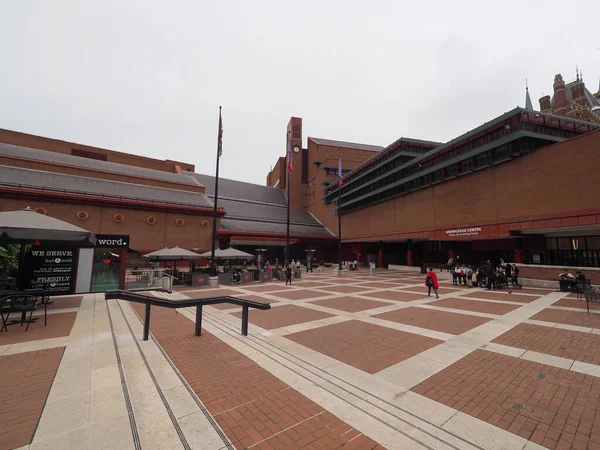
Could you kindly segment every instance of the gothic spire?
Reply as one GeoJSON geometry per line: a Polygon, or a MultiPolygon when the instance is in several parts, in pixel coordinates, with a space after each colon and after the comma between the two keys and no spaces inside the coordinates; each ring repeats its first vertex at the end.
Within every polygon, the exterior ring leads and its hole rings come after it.
{"type": "Polygon", "coordinates": [[[528,86],[527,79],[525,80],[526,84],[526,91],[525,108],[529,110],[533,110],[534,109],[532,103],[528,89],[528,86]]]}

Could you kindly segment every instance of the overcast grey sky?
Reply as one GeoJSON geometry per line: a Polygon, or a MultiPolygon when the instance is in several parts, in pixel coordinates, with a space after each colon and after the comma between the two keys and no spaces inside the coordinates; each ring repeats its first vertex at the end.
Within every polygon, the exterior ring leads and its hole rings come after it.
{"type": "Polygon", "coordinates": [[[567,81],[575,78],[575,65],[581,66],[588,89],[596,93],[600,74],[600,36],[597,28],[586,27],[600,11],[599,0],[579,0],[572,7],[565,1],[506,1],[500,2],[464,1],[246,0],[170,0],[0,0],[0,127],[162,159],[176,159],[196,164],[197,171],[214,175],[218,106],[223,105],[224,145],[220,176],[263,184],[270,166],[285,153],[285,128],[291,115],[303,118],[304,138],[311,136],[386,146],[400,136],[446,141],[524,103],[526,77],[535,107],[541,94],[551,94],[554,75],[561,72],[567,81]]]}

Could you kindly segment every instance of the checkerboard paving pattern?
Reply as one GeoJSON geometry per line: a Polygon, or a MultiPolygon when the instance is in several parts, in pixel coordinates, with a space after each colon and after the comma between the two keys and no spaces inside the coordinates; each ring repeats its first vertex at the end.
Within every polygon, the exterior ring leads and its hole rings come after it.
{"type": "Polygon", "coordinates": [[[244,290],[245,289],[252,292],[261,292],[265,293],[283,290],[284,289],[286,288],[285,285],[275,284],[261,284],[255,286],[253,285],[244,287],[244,290]]]}
{"type": "Polygon", "coordinates": [[[522,295],[517,291],[513,291],[513,294],[509,294],[508,291],[498,292],[490,291],[483,289],[479,289],[475,291],[462,296],[465,298],[478,298],[495,300],[502,301],[506,301],[524,303],[529,303],[537,300],[540,296],[526,295],[522,295]]]}
{"type": "Polygon", "coordinates": [[[585,311],[569,311],[547,308],[532,317],[531,319],[541,321],[571,325],[592,328],[600,328],[600,314],[589,314],[585,311]]]}
{"type": "Polygon", "coordinates": [[[294,300],[303,300],[326,296],[329,294],[313,290],[294,288],[290,287],[288,291],[280,292],[273,294],[275,296],[283,299],[294,300]]]}
{"type": "Polygon", "coordinates": [[[421,299],[427,296],[426,293],[422,294],[409,293],[391,290],[386,290],[382,291],[372,292],[367,292],[361,293],[363,296],[395,301],[408,302],[414,300],[421,299]]]}
{"type": "Polygon", "coordinates": [[[441,341],[434,339],[359,321],[353,320],[337,324],[287,335],[286,338],[371,374],[375,373],[441,343],[441,341]]]}
{"type": "MultiPolygon", "coordinates": [[[[573,298],[567,298],[569,297],[558,300],[560,301],[555,302],[552,306],[556,306],[570,308],[574,308],[578,309],[587,310],[587,305],[585,300],[580,300],[573,298]]],[[[594,303],[589,303],[590,311],[600,312],[600,304],[594,303]]]]}
{"type": "Polygon", "coordinates": [[[366,282],[361,284],[360,283],[360,287],[373,288],[377,289],[396,288],[402,287],[408,285],[405,283],[401,283],[379,282],[366,282]]]}
{"type": "Polygon", "coordinates": [[[575,360],[597,365],[600,365],[600,335],[556,328],[551,328],[529,324],[519,324],[494,340],[493,342],[509,346],[575,360]]]}
{"type": "Polygon", "coordinates": [[[376,318],[409,325],[452,334],[461,334],[487,322],[491,319],[449,312],[416,307],[409,307],[373,316],[376,318]]]}
{"type": "MultiPolygon", "coordinates": [[[[266,311],[251,309],[249,311],[249,322],[258,326],[264,329],[270,330],[322,319],[333,317],[333,314],[293,305],[284,305],[266,311]]],[[[236,317],[241,318],[243,312],[238,312],[231,314],[236,317]]]]}
{"type": "Polygon", "coordinates": [[[482,350],[477,350],[411,389],[420,394],[516,434],[551,449],[570,448],[577,449],[600,448],[600,421],[597,415],[600,399],[600,378],[482,350]]]}
{"type": "Polygon", "coordinates": [[[309,303],[312,304],[326,307],[348,312],[355,312],[368,310],[388,306],[391,304],[389,303],[372,300],[361,299],[354,297],[344,296],[346,297],[339,297],[330,299],[318,300],[309,303]]]}
{"type": "MultiPolygon", "coordinates": [[[[571,295],[540,289],[490,291],[452,286],[446,273],[439,274],[442,298],[427,297],[422,274],[391,272],[380,269],[374,279],[364,271],[334,276],[330,271],[304,275],[290,287],[281,282],[216,288],[193,288],[173,293],[172,298],[229,295],[273,304],[271,311],[250,311],[249,336],[239,335],[240,306],[224,305],[204,309],[203,336],[194,337],[192,309],[175,311],[152,307],[151,333],[236,448],[280,449],[289,448],[381,448],[378,444],[406,449],[419,443],[446,449],[451,440],[456,448],[466,448],[469,442],[480,447],[525,448],[526,438],[550,448],[600,448],[598,412],[600,363],[598,313],[588,315],[571,295]],[[427,437],[415,426],[418,419],[427,424],[427,437]],[[410,439],[399,430],[406,426],[410,439]]],[[[0,360],[16,350],[21,357],[39,345],[47,349],[68,345],[63,361],[71,355],[66,332],[59,338],[3,345],[2,339],[18,334],[18,325],[0,336],[0,360]]],[[[74,336],[82,336],[81,324],[94,327],[94,336],[107,336],[108,319],[97,320],[96,314],[106,305],[100,294],[93,296],[94,310],[85,307],[73,328],[74,336]]],[[[120,333],[127,328],[115,303],[109,302],[122,355],[136,354],[120,333]]],[[[145,384],[137,366],[127,368],[126,378],[145,384]]],[[[160,381],[170,382],[159,365],[156,373],[160,381]]],[[[143,319],[144,305],[131,305],[143,319]]],[[[61,303],[78,307],[76,296],[61,303]]],[[[65,312],[48,316],[58,324],[65,312]]],[[[187,414],[175,418],[193,426],[187,414]]],[[[178,409],[183,407],[176,398],[168,397],[178,409]]],[[[147,361],[155,365],[158,356],[155,352],[147,361]]],[[[71,389],[69,380],[61,379],[62,387],[71,389]]],[[[133,319],[127,303],[119,302],[133,319]]],[[[165,293],[154,293],[158,297],[171,297],[165,293]]],[[[141,431],[146,422],[139,416],[141,431]]],[[[23,335],[35,338],[31,330],[23,335]]],[[[101,353],[96,362],[104,364],[101,353]]]]}
{"type": "Polygon", "coordinates": [[[364,292],[369,290],[369,288],[363,287],[360,285],[341,285],[343,286],[325,287],[321,288],[322,290],[327,291],[333,293],[353,293],[364,292]]]}
{"type": "Polygon", "coordinates": [[[521,306],[507,304],[472,300],[461,298],[446,298],[429,303],[429,305],[434,306],[478,312],[492,314],[503,315],[520,307],[521,306]]]}
{"type": "Polygon", "coordinates": [[[182,294],[190,298],[204,298],[224,296],[233,296],[238,293],[236,290],[229,289],[215,288],[204,288],[200,289],[188,290],[182,292],[182,294]]]}
{"type": "MultiPolygon", "coordinates": [[[[193,335],[193,323],[182,314],[176,315],[164,308],[154,307],[151,331],[181,373],[237,449],[253,448],[264,449],[305,448],[352,448],[379,449],[383,448],[280,380],[251,360],[206,331],[200,339],[193,335]]],[[[139,315],[143,314],[143,305],[131,304],[139,315]]]]}

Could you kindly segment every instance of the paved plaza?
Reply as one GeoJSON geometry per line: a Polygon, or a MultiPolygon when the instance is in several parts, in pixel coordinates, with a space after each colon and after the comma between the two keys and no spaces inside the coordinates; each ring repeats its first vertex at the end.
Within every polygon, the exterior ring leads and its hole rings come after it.
{"type": "Polygon", "coordinates": [[[0,334],[0,381],[3,387],[0,408],[0,448],[55,449],[383,449],[600,449],[600,311],[585,312],[585,303],[570,294],[537,288],[497,292],[453,286],[446,273],[440,275],[440,298],[427,297],[423,274],[378,270],[376,278],[361,270],[337,276],[329,269],[304,276],[289,287],[280,282],[219,288],[188,289],[151,295],[168,298],[202,297],[225,295],[272,303],[271,311],[249,310],[249,336],[240,335],[241,307],[227,304],[204,307],[202,336],[194,336],[194,310],[152,307],[150,341],[142,341],[143,305],[105,299],[102,293],[57,298],[50,308],[46,328],[40,320],[26,332],[17,325],[0,334]]]}

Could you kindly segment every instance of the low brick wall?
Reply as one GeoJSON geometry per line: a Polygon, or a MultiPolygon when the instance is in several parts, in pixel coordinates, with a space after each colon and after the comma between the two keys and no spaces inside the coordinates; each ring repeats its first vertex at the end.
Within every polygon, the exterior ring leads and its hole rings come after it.
{"type": "Polygon", "coordinates": [[[577,270],[582,271],[586,278],[590,278],[593,285],[600,285],[600,268],[580,267],[543,266],[537,265],[527,265],[519,264],[519,279],[526,279],[548,281],[557,280],[560,273],[566,268],[574,275],[577,270]]]}

